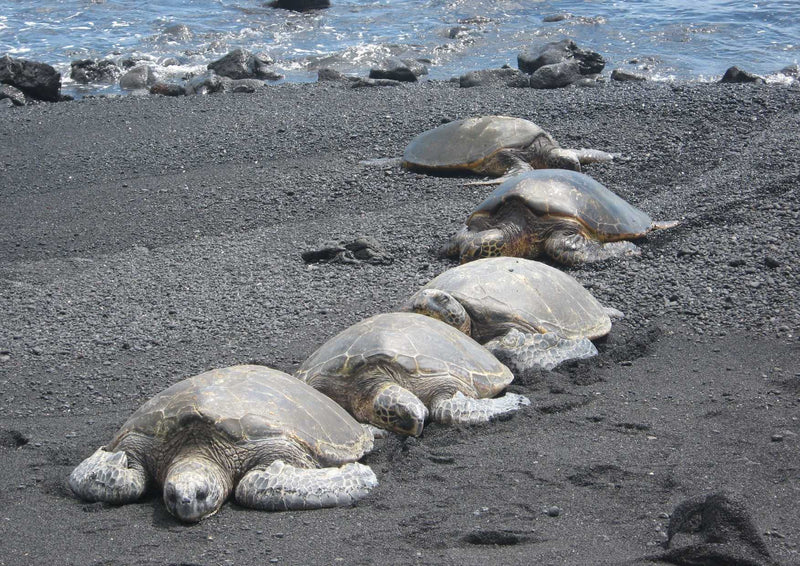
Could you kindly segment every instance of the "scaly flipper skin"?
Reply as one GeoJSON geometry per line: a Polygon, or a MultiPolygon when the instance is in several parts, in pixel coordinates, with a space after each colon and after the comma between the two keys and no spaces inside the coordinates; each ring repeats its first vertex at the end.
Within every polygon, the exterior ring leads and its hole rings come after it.
{"type": "Polygon", "coordinates": [[[523,396],[512,393],[507,393],[501,397],[493,398],[476,399],[457,392],[454,396],[447,398],[440,397],[432,402],[431,414],[434,421],[444,424],[463,424],[470,425],[484,423],[517,410],[530,404],[530,400],[523,396]]]}
{"type": "Polygon", "coordinates": [[[504,253],[508,247],[507,242],[507,235],[500,229],[494,228],[475,233],[465,232],[460,247],[460,257],[462,263],[486,257],[495,257],[503,255],[513,255],[508,253],[504,253]]]}
{"type": "Polygon", "coordinates": [[[147,478],[144,468],[136,462],[129,462],[127,455],[124,451],[112,452],[100,448],[75,468],[69,477],[68,483],[73,492],[82,499],[89,501],[100,501],[116,504],[122,504],[138,500],[145,491],[147,478]]]}
{"type": "Polygon", "coordinates": [[[492,228],[480,231],[473,231],[465,226],[444,246],[441,252],[443,256],[460,258],[461,263],[465,263],[482,258],[503,256],[526,257],[537,255],[533,250],[530,235],[521,231],[518,224],[506,223],[500,228],[492,228]]]}
{"type": "Polygon", "coordinates": [[[546,240],[544,248],[545,253],[553,259],[563,264],[572,265],[589,262],[601,261],[612,258],[640,254],[639,248],[630,241],[617,241],[603,244],[578,233],[555,232],[546,240]]]}
{"type": "Polygon", "coordinates": [[[498,167],[505,172],[500,176],[493,179],[478,181],[468,182],[464,184],[465,186],[476,185],[495,185],[500,184],[513,177],[524,172],[534,170],[534,167],[519,156],[517,151],[504,150],[498,152],[494,158],[493,168],[498,167]]]}
{"type": "Polygon", "coordinates": [[[384,439],[388,437],[389,433],[386,429],[379,428],[371,424],[361,423],[364,428],[369,431],[370,434],[372,434],[373,439],[384,439]]]}
{"type": "Polygon", "coordinates": [[[598,162],[605,162],[612,161],[613,159],[621,157],[621,153],[609,153],[601,150],[581,148],[582,149],[576,149],[566,150],[572,152],[579,161],[581,165],[598,162]]]}
{"type": "Polygon", "coordinates": [[[376,476],[369,467],[358,463],[349,463],[337,468],[305,469],[292,466],[276,459],[268,467],[252,469],[240,480],[235,493],[236,500],[241,506],[266,510],[288,510],[315,509],[340,506],[348,506],[365,497],[378,483],[376,476]]]}
{"type": "Polygon", "coordinates": [[[576,359],[585,359],[597,355],[597,350],[591,341],[586,338],[570,339],[564,338],[553,332],[541,334],[531,334],[522,332],[516,329],[511,329],[507,334],[493,339],[486,343],[485,347],[489,350],[517,376],[525,375],[532,370],[544,369],[549,371],[565,361],[576,359]]]}

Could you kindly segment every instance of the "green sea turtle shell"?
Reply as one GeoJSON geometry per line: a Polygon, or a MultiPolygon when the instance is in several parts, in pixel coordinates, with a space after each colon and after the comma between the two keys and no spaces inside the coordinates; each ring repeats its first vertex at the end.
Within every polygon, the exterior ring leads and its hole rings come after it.
{"type": "Polygon", "coordinates": [[[479,167],[482,162],[501,149],[526,147],[536,138],[546,132],[535,124],[525,119],[502,116],[485,116],[459,120],[447,123],[419,135],[410,142],[403,155],[403,164],[407,167],[417,167],[433,169],[470,169],[479,167]]]}
{"type": "Polygon", "coordinates": [[[356,460],[372,447],[372,436],[343,409],[329,398],[301,381],[285,373],[267,367],[254,365],[240,365],[212,370],[179,382],[159,393],[142,405],[121,428],[107,448],[111,451],[128,433],[135,432],[155,438],[165,443],[178,432],[187,427],[199,424],[210,425],[234,443],[239,443],[268,438],[291,438],[302,446],[322,464],[338,464],[356,460]]]}
{"type": "Polygon", "coordinates": [[[586,229],[603,241],[611,241],[641,237],[652,228],[653,222],[649,215],[627,202],[598,182],[583,173],[560,169],[540,169],[523,173],[504,182],[479,205],[467,220],[468,226],[492,216],[503,204],[517,201],[526,206],[538,216],[561,217],[576,220],[586,229]]]}
{"type": "MultiPolygon", "coordinates": [[[[411,378],[439,376],[443,379],[457,379],[473,387],[479,398],[493,397],[502,391],[513,379],[513,374],[487,350],[471,338],[447,324],[429,317],[413,313],[384,313],[366,319],[351,326],[329,340],[308,358],[297,372],[297,377],[313,385],[321,380],[355,377],[362,369],[375,365],[395,365],[411,378]]],[[[413,383],[408,387],[413,391],[413,383]]]]}
{"type": "Polygon", "coordinates": [[[608,334],[611,328],[611,321],[603,306],[574,278],[558,269],[536,261],[512,257],[493,257],[470,262],[445,271],[426,284],[422,289],[437,289],[449,293],[466,309],[477,332],[474,337],[482,343],[505,333],[511,328],[535,333],[554,332],[565,338],[574,339],[582,338],[595,339],[608,334]]]}

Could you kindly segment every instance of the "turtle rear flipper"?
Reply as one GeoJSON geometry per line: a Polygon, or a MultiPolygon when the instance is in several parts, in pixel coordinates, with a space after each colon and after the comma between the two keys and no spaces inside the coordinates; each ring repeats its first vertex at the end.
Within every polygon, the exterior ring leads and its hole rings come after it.
{"type": "Polygon", "coordinates": [[[600,150],[583,148],[578,149],[572,149],[568,150],[577,158],[581,165],[598,162],[607,162],[619,158],[623,155],[619,153],[611,153],[600,150]]]}
{"type": "Polygon", "coordinates": [[[620,241],[601,243],[587,237],[580,233],[555,232],[546,240],[544,248],[547,255],[555,260],[567,265],[572,265],[587,262],[603,261],[607,259],[629,255],[638,255],[642,253],[636,245],[628,241],[620,241]]]}
{"type": "Polygon", "coordinates": [[[145,491],[147,478],[144,468],[136,462],[129,461],[125,451],[109,452],[101,447],[75,468],[69,477],[68,483],[73,492],[82,499],[89,501],[100,501],[116,504],[122,504],[139,499],[145,491]]]}
{"type": "Polygon", "coordinates": [[[680,223],[680,221],[654,221],[650,231],[669,229],[678,226],[680,223]]]}
{"type": "Polygon", "coordinates": [[[450,398],[443,397],[432,401],[432,419],[438,423],[447,424],[464,424],[468,425],[484,423],[512,412],[530,404],[529,398],[513,393],[507,393],[501,397],[476,399],[458,392],[450,398]]]}
{"type": "Polygon", "coordinates": [[[522,332],[516,329],[511,329],[507,334],[490,340],[485,345],[499,360],[508,366],[516,376],[524,375],[532,370],[543,369],[549,371],[565,361],[577,359],[585,359],[597,355],[598,351],[592,342],[584,337],[573,339],[564,338],[553,332],[541,334],[531,334],[522,332]]]}
{"type": "Polygon", "coordinates": [[[268,467],[252,469],[240,481],[236,490],[236,500],[241,506],[266,510],[288,510],[315,509],[350,505],[363,498],[378,484],[376,476],[369,467],[359,463],[349,463],[342,466],[316,469],[306,469],[292,466],[280,460],[275,460],[268,467]]]}

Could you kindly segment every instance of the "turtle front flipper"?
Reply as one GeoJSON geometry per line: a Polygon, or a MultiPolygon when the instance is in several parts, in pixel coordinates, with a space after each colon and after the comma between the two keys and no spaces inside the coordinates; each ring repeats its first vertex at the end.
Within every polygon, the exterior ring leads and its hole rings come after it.
{"type": "Polygon", "coordinates": [[[527,397],[512,393],[507,393],[501,397],[493,398],[476,399],[465,395],[459,391],[451,397],[441,397],[434,399],[431,403],[431,414],[434,421],[443,424],[463,424],[470,425],[484,423],[513,412],[531,403],[527,397]]]}
{"type": "Polygon", "coordinates": [[[585,337],[574,339],[564,338],[553,332],[549,332],[542,334],[535,334],[522,332],[516,329],[512,329],[506,334],[491,340],[483,345],[511,370],[516,376],[525,375],[530,371],[539,369],[550,370],[567,360],[584,359],[597,355],[598,351],[592,342],[585,337]]]}
{"type": "Polygon", "coordinates": [[[640,249],[630,241],[621,241],[602,243],[588,237],[580,233],[553,232],[545,243],[544,249],[547,255],[558,262],[569,265],[591,262],[602,261],[607,259],[629,255],[640,255],[640,249]]]}
{"type": "Polygon", "coordinates": [[[363,396],[362,401],[356,404],[354,415],[358,421],[368,422],[374,426],[402,434],[418,436],[422,433],[424,423],[428,416],[428,410],[419,398],[407,389],[393,382],[385,382],[368,394],[363,396]]]}
{"type": "Polygon", "coordinates": [[[518,155],[518,151],[512,150],[501,150],[490,159],[485,166],[476,172],[480,174],[497,175],[501,175],[495,178],[481,181],[474,181],[465,183],[464,186],[477,185],[495,185],[500,184],[522,173],[534,170],[533,166],[518,155]]]}
{"type": "Polygon", "coordinates": [[[464,226],[446,245],[442,250],[442,255],[449,257],[458,257],[463,264],[480,258],[501,256],[505,255],[514,256],[521,255],[512,249],[513,240],[510,235],[500,228],[492,228],[475,232],[464,226]]]}
{"type": "Polygon", "coordinates": [[[378,483],[376,476],[369,467],[359,463],[349,463],[337,468],[308,469],[295,467],[280,460],[274,460],[267,468],[255,468],[244,475],[237,486],[235,494],[236,500],[240,505],[251,508],[267,510],[286,510],[315,509],[340,506],[348,506],[365,497],[378,483]]]}
{"type": "Polygon", "coordinates": [[[137,462],[129,460],[125,451],[109,452],[102,447],[76,467],[70,475],[68,482],[71,489],[80,498],[89,501],[100,501],[116,504],[122,504],[139,499],[145,491],[147,480],[147,476],[143,467],[137,462]]]}

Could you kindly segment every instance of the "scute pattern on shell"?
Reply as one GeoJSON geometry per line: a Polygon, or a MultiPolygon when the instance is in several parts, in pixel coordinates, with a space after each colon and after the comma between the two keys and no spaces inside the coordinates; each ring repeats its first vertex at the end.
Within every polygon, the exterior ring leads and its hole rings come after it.
{"type": "Polygon", "coordinates": [[[366,319],[344,330],[324,344],[305,361],[296,375],[305,381],[311,382],[331,376],[340,377],[351,377],[364,367],[381,363],[395,364],[412,376],[440,376],[444,379],[457,379],[474,387],[480,397],[492,397],[504,389],[513,379],[512,373],[487,350],[467,336],[443,322],[416,313],[384,313],[366,319]]]}
{"type": "Polygon", "coordinates": [[[467,168],[478,165],[500,149],[523,147],[527,145],[544,132],[539,126],[527,120],[503,116],[484,116],[454,121],[422,133],[412,140],[404,152],[403,162],[408,165],[417,166],[434,169],[467,168]]]}
{"type": "Polygon", "coordinates": [[[573,171],[558,169],[541,169],[523,173],[503,183],[478,206],[467,221],[468,226],[477,219],[492,215],[503,204],[517,200],[540,216],[550,215],[577,220],[588,230],[604,241],[641,237],[652,228],[653,222],[649,215],[627,202],[607,188],[587,175],[573,171]]]}
{"type": "Polygon", "coordinates": [[[371,437],[345,410],[324,395],[288,374],[267,367],[251,365],[241,365],[227,368],[215,369],[179,382],[159,393],[140,407],[121,428],[107,448],[112,449],[130,432],[137,432],[164,441],[178,431],[194,422],[210,424],[234,443],[283,436],[290,437],[305,447],[322,462],[338,463],[352,460],[371,447],[371,437]]]}
{"type": "Polygon", "coordinates": [[[611,321],[603,306],[574,278],[558,269],[537,261],[511,257],[495,257],[476,260],[445,271],[427,283],[422,289],[438,289],[448,293],[464,306],[479,331],[481,342],[506,332],[510,326],[537,332],[555,332],[568,339],[583,338],[592,339],[607,335],[611,328],[611,321]]]}

